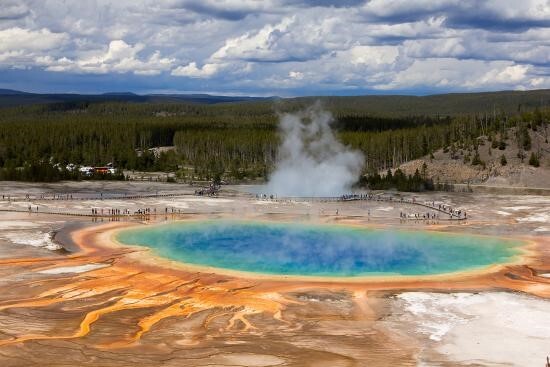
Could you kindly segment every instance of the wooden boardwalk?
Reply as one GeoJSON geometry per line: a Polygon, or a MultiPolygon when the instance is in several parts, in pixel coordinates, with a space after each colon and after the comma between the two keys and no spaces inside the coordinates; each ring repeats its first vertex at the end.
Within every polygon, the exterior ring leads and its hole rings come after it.
{"type": "MultiPolygon", "coordinates": [[[[40,214],[98,218],[137,218],[171,216],[181,214],[199,214],[188,211],[181,212],[172,208],[166,208],[158,212],[139,213],[136,211],[111,214],[110,210],[115,209],[107,206],[103,208],[104,212],[92,213],[92,209],[102,209],[92,205],[87,212],[79,212],[68,210],[57,210],[46,207],[35,210],[37,202],[44,202],[91,201],[128,200],[156,198],[171,198],[187,196],[197,197],[196,195],[187,192],[181,193],[111,196],[75,197],[64,195],[56,198],[32,197],[3,199],[3,202],[24,202],[29,203],[31,209],[7,208],[0,208],[0,212],[10,212],[40,214]]],[[[385,202],[400,205],[415,205],[445,215],[447,218],[432,218],[428,213],[415,213],[415,217],[408,215],[399,219],[416,220],[431,220],[435,219],[466,220],[467,216],[463,210],[455,210],[449,204],[430,202],[423,202],[407,198],[398,198],[385,194],[362,194],[360,195],[348,195],[329,197],[275,197],[257,196],[256,199],[272,202],[316,202],[321,203],[338,202],[342,203],[359,201],[374,202],[385,202]]]]}
{"type": "MultiPolygon", "coordinates": [[[[369,194],[357,194],[355,195],[348,195],[329,197],[291,197],[273,198],[267,197],[262,199],[270,201],[279,202],[297,201],[298,202],[340,202],[359,201],[382,202],[386,202],[396,204],[406,204],[420,206],[446,215],[455,220],[464,220],[468,219],[463,210],[453,210],[450,205],[442,203],[436,204],[438,203],[421,202],[414,199],[407,199],[403,198],[397,199],[392,196],[381,194],[377,195],[369,194]]],[[[422,218],[403,218],[417,220],[422,218]]]]}
{"type": "Polygon", "coordinates": [[[31,195],[24,197],[15,197],[5,196],[1,201],[8,202],[23,202],[27,201],[38,202],[53,202],[76,201],[93,201],[124,200],[158,198],[160,198],[190,196],[196,196],[195,194],[187,192],[183,193],[152,194],[129,195],[123,194],[108,195],[102,196],[103,195],[85,196],[74,196],[71,194],[57,194],[54,196],[41,196],[31,195]]]}

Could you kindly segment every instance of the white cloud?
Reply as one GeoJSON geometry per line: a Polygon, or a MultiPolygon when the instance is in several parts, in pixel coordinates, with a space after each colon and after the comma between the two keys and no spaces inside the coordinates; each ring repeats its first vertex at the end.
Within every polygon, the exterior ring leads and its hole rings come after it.
{"type": "Polygon", "coordinates": [[[472,86],[476,87],[486,85],[516,85],[525,81],[529,67],[524,65],[513,65],[504,67],[501,68],[495,67],[488,71],[482,76],[478,79],[469,81],[467,81],[464,85],[469,87],[472,86]]]}
{"type": "Polygon", "coordinates": [[[364,5],[363,10],[366,15],[384,18],[388,18],[401,17],[409,15],[424,14],[431,14],[435,12],[439,12],[444,10],[459,3],[459,0],[418,0],[414,1],[406,0],[370,0],[364,5]]]}
{"type": "Polygon", "coordinates": [[[5,66],[14,69],[24,69],[35,64],[35,58],[48,52],[59,50],[68,42],[69,36],[64,33],[55,33],[45,28],[37,30],[30,30],[16,27],[0,30],[0,67],[5,66]]]}
{"type": "Polygon", "coordinates": [[[289,78],[293,79],[300,80],[304,78],[304,74],[303,72],[295,71],[290,71],[288,74],[289,78]]]}
{"type": "Polygon", "coordinates": [[[520,1],[514,0],[490,0],[486,2],[485,7],[492,9],[498,14],[499,14],[505,19],[517,19],[544,20],[548,21],[550,18],[550,2],[547,0],[524,0],[520,1]]]}
{"type": "Polygon", "coordinates": [[[275,4],[271,1],[267,0],[203,0],[199,2],[194,0],[184,0],[180,2],[179,6],[189,9],[197,13],[216,17],[232,19],[241,19],[249,14],[272,10],[275,4]]]}
{"type": "Polygon", "coordinates": [[[64,33],[54,33],[45,28],[37,30],[32,30],[16,27],[0,30],[0,52],[15,51],[42,51],[52,49],[58,47],[68,40],[68,35],[64,33]]]}
{"type": "Polygon", "coordinates": [[[451,58],[430,58],[422,60],[417,60],[409,67],[398,72],[389,83],[375,86],[379,89],[406,89],[418,87],[439,87],[452,89],[475,90],[484,88],[495,89],[523,89],[527,86],[537,84],[541,85],[546,81],[538,79],[530,73],[530,67],[523,65],[516,65],[507,61],[458,60],[451,58]]]}
{"type": "Polygon", "coordinates": [[[403,47],[407,56],[417,58],[425,58],[440,57],[444,58],[453,57],[460,57],[466,54],[467,50],[463,44],[463,38],[459,37],[453,37],[451,38],[428,39],[408,40],[403,43],[403,47]]]}
{"type": "Polygon", "coordinates": [[[143,44],[130,45],[122,40],[114,40],[109,43],[107,51],[96,51],[95,55],[74,60],[64,57],[58,59],[54,59],[48,56],[37,59],[40,64],[46,66],[46,70],[60,72],[68,71],[80,73],[96,73],[101,74],[111,72],[123,73],[132,72],[138,75],[157,75],[163,71],[170,70],[175,60],[168,58],[163,58],[159,51],[155,51],[148,59],[140,59],[138,55],[145,47],[143,44]]]}
{"type": "Polygon", "coordinates": [[[29,9],[26,5],[13,0],[3,0],[2,5],[2,10],[0,13],[0,20],[5,19],[7,20],[12,19],[17,19],[23,17],[29,13],[29,9]]]}
{"type": "Polygon", "coordinates": [[[289,56],[286,50],[274,49],[278,40],[288,29],[291,24],[295,21],[295,17],[284,18],[280,23],[273,25],[267,25],[258,32],[254,34],[246,33],[244,35],[226,40],[225,45],[213,54],[210,58],[219,60],[226,59],[241,59],[271,61],[278,61],[289,58],[289,56]]]}
{"type": "Polygon", "coordinates": [[[209,59],[214,60],[243,60],[257,62],[277,62],[304,61],[315,59],[328,52],[344,49],[348,47],[353,38],[350,33],[340,31],[345,25],[341,16],[346,12],[332,10],[331,12],[318,10],[307,16],[291,16],[282,18],[279,23],[266,25],[256,32],[248,32],[240,36],[227,39],[224,46],[215,52],[209,59]],[[319,18],[319,13],[324,16],[319,18]]]}
{"type": "Polygon", "coordinates": [[[215,74],[220,68],[220,64],[206,64],[199,68],[195,62],[192,62],[184,66],[179,66],[170,73],[175,76],[185,76],[195,78],[202,78],[209,77],[215,74]]]}
{"type": "Polygon", "coordinates": [[[395,62],[399,54],[398,48],[393,46],[354,46],[349,51],[351,63],[357,65],[368,65],[374,67],[391,64],[395,62]]]}
{"type": "Polygon", "coordinates": [[[438,17],[431,17],[412,22],[384,23],[368,23],[367,26],[366,33],[370,36],[376,39],[396,39],[425,38],[435,38],[456,33],[455,31],[444,27],[445,17],[440,16],[438,17]]]}
{"type": "MultiPolygon", "coordinates": [[[[4,70],[32,68],[61,73],[148,75],[165,74],[166,78],[150,79],[147,88],[176,89],[182,85],[180,77],[186,77],[185,86],[197,90],[204,88],[220,91],[261,94],[309,93],[352,90],[391,89],[467,90],[503,88],[541,88],[549,86],[550,64],[550,2],[546,0],[373,0],[367,1],[257,0],[168,0],[160,2],[155,0],[97,0],[86,2],[71,0],[0,0],[0,67],[4,70]],[[150,87],[157,79],[159,84],[150,87]]],[[[5,75],[0,75],[0,84],[7,84],[5,75]]]]}

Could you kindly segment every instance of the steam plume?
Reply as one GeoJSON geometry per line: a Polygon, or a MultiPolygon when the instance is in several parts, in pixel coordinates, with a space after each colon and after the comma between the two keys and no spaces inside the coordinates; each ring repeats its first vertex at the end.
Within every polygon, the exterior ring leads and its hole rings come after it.
{"type": "Polygon", "coordinates": [[[280,196],[336,196],[350,192],[351,186],[358,180],[364,161],[363,156],[359,151],[355,151],[345,146],[337,140],[330,126],[333,119],[331,113],[322,109],[320,103],[317,103],[307,109],[294,114],[283,114],[280,119],[280,129],[282,137],[282,144],[279,150],[278,164],[271,176],[267,185],[267,192],[276,194],[280,196]]]}

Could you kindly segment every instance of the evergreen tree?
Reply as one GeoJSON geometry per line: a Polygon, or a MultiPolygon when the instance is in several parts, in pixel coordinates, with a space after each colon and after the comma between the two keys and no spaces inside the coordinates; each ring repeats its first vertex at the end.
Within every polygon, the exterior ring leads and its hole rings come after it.
{"type": "Polygon", "coordinates": [[[538,157],[536,153],[534,152],[532,152],[530,157],[529,160],[529,165],[533,166],[534,167],[538,167],[540,166],[540,162],[538,157]]]}
{"type": "Polygon", "coordinates": [[[500,163],[502,166],[506,166],[507,164],[507,160],[504,154],[502,155],[501,155],[500,159],[500,163]]]}

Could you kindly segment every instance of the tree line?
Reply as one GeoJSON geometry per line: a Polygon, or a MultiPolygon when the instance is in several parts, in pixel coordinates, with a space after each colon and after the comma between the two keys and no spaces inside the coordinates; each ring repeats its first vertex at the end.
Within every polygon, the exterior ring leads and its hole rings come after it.
{"type": "MultiPolygon", "coordinates": [[[[53,166],[64,167],[68,164],[99,166],[109,163],[122,170],[157,171],[173,171],[183,180],[212,179],[217,176],[229,180],[266,179],[276,163],[280,136],[277,127],[279,107],[270,102],[256,102],[213,105],[144,103],[140,104],[119,102],[91,103],[86,102],[25,106],[0,109],[0,179],[11,180],[46,181],[83,178],[75,174],[53,166]],[[171,147],[165,150],[157,147],[171,147]]],[[[476,146],[478,136],[490,136],[498,144],[502,144],[509,128],[514,127],[519,141],[527,152],[530,148],[525,136],[525,130],[540,129],[546,134],[546,125],[550,117],[550,109],[537,108],[512,114],[497,111],[453,116],[378,116],[354,110],[333,108],[334,127],[343,143],[363,152],[365,159],[365,174],[374,175],[407,161],[428,155],[440,148],[453,150],[476,146]]]]}

